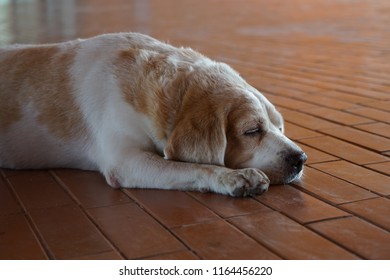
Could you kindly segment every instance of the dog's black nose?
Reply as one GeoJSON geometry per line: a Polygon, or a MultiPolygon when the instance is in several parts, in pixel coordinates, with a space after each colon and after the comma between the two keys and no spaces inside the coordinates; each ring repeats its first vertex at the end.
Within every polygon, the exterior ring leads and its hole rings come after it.
{"type": "Polygon", "coordinates": [[[297,172],[300,172],[302,170],[303,166],[307,159],[307,155],[302,151],[300,152],[295,152],[288,155],[286,159],[290,166],[294,167],[294,170],[295,168],[297,172]]]}

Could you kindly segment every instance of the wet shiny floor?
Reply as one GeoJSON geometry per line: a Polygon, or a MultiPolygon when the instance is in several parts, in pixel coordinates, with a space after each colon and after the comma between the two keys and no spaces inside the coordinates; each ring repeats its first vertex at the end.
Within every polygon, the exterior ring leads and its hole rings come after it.
{"type": "Polygon", "coordinates": [[[229,63],[276,105],[285,117],[287,135],[299,144],[310,157],[302,181],[286,186],[272,186],[268,193],[255,198],[235,199],[218,195],[187,192],[151,190],[114,190],[107,186],[101,175],[91,172],[68,170],[18,171],[0,170],[0,259],[301,259],[390,259],[390,253],[390,81],[390,1],[373,1],[317,0],[276,1],[258,0],[162,1],[88,0],[47,1],[35,0],[14,1],[0,0],[0,44],[57,42],[109,32],[142,32],[173,44],[189,46],[215,59],[229,63]]]}

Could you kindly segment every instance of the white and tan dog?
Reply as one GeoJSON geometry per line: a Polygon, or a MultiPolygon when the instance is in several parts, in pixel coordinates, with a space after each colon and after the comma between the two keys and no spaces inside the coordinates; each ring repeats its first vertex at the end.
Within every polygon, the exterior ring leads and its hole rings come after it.
{"type": "Polygon", "coordinates": [[[144,35],[133,33],[121,33],[104,35],[85,40],[77,40],[58,44],[42,45],[16,45],[0,49],[0,167],[23,169],[52,168],[60,167],[99,170],[112,187],[127,187],[196,190],[202,190],[235,196],[257,195],[266,191],[270,183],[287,183],[300,177],[306,157],[302,150],[283,134],[283,119],[270,102],[226,64],[215,62],[188,48],[176,48],[144,35]]]}

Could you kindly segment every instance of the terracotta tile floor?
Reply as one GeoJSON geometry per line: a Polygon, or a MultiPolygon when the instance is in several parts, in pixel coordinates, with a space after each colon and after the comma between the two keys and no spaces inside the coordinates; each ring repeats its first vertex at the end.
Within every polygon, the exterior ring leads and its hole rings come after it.
{"type": "Polygon", "coordinates": [[[381,259],[390,259],[390,63],[390,0],[342,1],[315,0],[277,1],[168,0],[160,1],[43,1],[32,0],[18,2],[0,1],[0,44],[52,42],[90,36],[105,32],[130,31],[144,32],[177,45],[190,46],[217,60],[228,62],[274,103],[285,115],[287,135],[302,145],[310,157],[303,180],[287,186],[272,186],[266,194],[255,198],[235,199],[214,194],[155,190],[116,190],[109,188],[99,173],[74,170],[0,171],[0,259],[381,259]]]}

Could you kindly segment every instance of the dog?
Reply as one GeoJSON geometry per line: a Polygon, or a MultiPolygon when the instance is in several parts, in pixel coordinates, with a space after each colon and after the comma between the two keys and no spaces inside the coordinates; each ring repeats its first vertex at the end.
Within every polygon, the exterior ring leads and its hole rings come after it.
{"type": "Polygon", "coordinates": [[[139,33],[116,33],[56,44],[36,45],[13,45],[0,48],[0,167],[16,169],[71,168],[100,171],[105,177],[109,185],[115,188],[151,188],[208,191],[238,197],[259,195],[267,191],[269,184],[285,184],[301,177],[307,156],[299,147],[285,136],[282,116],[268,100],[227,64],[216,62],[189,48],[178,48],[139,33]]]}

